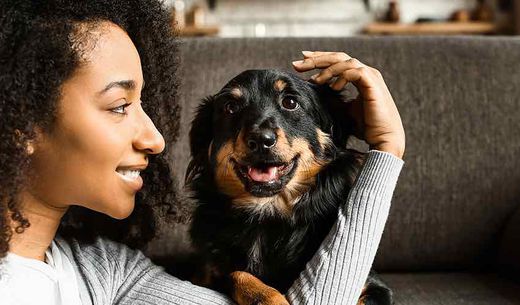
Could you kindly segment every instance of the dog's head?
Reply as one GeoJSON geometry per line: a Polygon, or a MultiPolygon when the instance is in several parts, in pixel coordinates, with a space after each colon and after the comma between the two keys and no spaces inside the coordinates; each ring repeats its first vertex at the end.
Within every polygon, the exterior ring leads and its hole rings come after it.
{"type": "Polygon", "coordinates": [[[296,75],[275,70],[248,70],[235,77],[215,95],[207,97],[199,107],[190,132],[192,160],[188,168],[187,177],[188,183],[200,175],[208,175],[220,192],[228,196],[234,204],[245,206],[263,205],[270,203],[279,209],[289,211],[298,198],[312,186],[318,173],[334,158],[338,147],[344,148],[353,126],[346,116],[345,104],[340,93],[334,91],[327,85],[316,85],[301,79],[296,75]]]}

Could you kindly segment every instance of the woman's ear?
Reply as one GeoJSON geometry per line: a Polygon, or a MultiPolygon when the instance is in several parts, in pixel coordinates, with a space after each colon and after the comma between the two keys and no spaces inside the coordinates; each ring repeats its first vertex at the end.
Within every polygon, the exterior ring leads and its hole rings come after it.
{"type": "Polygon", "coordinates": [[[30,156],[34,154],[36,145],[37,142],[42,140],[43,136],[43,132],[41,128],[37,127],[33,131],[32,130],[30,135],[28,135],[17,129],[14,132],[16,141],[16,145],[24,148],[26,153],[30,156]]]}
{"type": "Polygon", "coordinates": [[[208,152],[210,148],[210,145],[213,139],[213,123],[214,101],[215,100],[214,96],[207,96],[198,107],[196,111],[195,117],[192,122],[190,132],[190,144],[191,156],[192,158],[188,166],[185,179],[187,183],[189,182],[198,175],[207,163],[208,161],[208,152]]]}
{"type": "Polygon", "coordinates": [[[33,141],[28,141],[26,147],[26,151],[28,155],[32,155],[34,152],[34,146],[33,141]]]}

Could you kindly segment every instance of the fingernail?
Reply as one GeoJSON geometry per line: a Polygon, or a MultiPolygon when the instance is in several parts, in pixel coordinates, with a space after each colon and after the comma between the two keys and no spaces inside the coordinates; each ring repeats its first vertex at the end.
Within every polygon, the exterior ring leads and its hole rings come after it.
{"type": "Polygon", "coordinates": [[[313,54],[313,52],[311,51],[302,51],[302,54],[305,56],[309,56],[313,54]]]}
{"type": "Polygon", "coordinates": [[[303,64],[304,61],[303,60],[299,60],[297,61],[293,61],[292,64],[295,65],[299,65],[303,64]]]}

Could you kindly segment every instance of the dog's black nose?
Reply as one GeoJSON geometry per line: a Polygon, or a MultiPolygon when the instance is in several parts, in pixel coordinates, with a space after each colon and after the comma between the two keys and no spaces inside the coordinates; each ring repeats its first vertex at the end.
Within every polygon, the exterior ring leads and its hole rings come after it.
{"type": "Polygon", "coordinates": [[[276,143],[276,135],[273,131],[269,130],[259,130],[261,131],[251,132],[247,140],[247,145],[250,150],[254,152],[263,149],[269,149],[273,147],[276,143]]]}

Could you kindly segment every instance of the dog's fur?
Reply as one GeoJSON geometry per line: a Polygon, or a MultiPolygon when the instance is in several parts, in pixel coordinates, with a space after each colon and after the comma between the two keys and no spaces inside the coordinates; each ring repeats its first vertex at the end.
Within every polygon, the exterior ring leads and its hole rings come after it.
{"type": "MultiPolygon", "coordinates": [[[[186,180],[197,203],[190,232],[193,243],[202,259],[203,274],[199,274],[198,283],[235,295],[237,286],[230,284],[229,275],[235,271],[245,271],[284,294],[315,253],[335,222],[339,208],[343,205],[363,161],[364,154],[346,148],[347,139],[353,134],[353,120],[348,118],[342,95],[325,85],[316,85],[301,79],[293,74],[275,70],[248,70],[236,76],[217,94],[206,98],[199,107],[190,132],[192,160],[189,165],[186,180]],[[255,182],[251,175],[254,168],[264,174],[277,173],[277,179],[266,182],[255,182]]],[[[361,304],[391,304],[391,291],[371,273],[360,300],[361,304]]]]}

